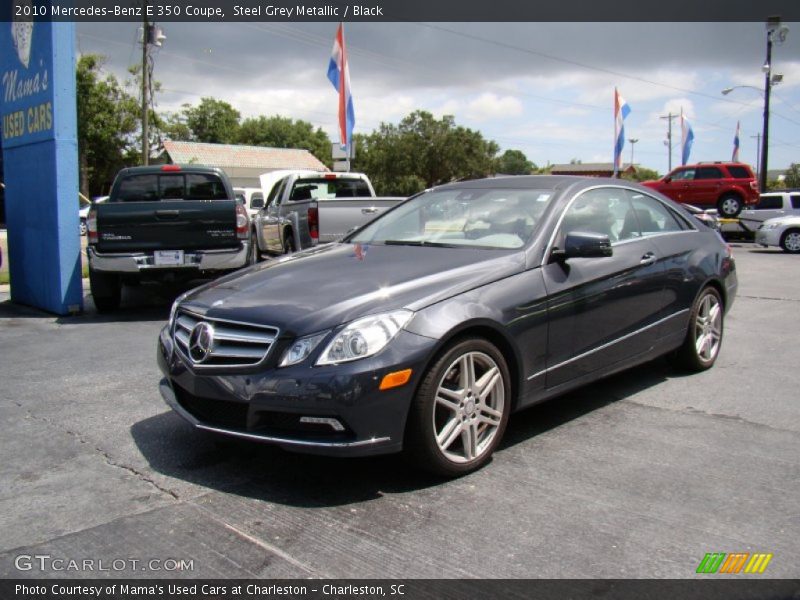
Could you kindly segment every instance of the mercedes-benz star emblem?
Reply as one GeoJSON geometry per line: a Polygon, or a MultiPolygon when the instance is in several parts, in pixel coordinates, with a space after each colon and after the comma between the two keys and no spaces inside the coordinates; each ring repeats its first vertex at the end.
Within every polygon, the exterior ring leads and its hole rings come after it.
{"type": "Polygon", "coordinates": [[[191,332],[189,340],[189,355],[193,362],[197,364],[204,362],[208,357],[213,346],[214,336],[214,330],[213,326],[206,322],[200,322],[194,326],[191,332]]]}

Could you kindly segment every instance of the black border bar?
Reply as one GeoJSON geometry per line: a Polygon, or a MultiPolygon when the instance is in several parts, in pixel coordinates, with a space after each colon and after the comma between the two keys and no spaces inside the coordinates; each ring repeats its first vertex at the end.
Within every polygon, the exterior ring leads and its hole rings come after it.
{"type": "Polygon", "coordinates": [[[396,600],[464,600],[497,598],[510,599],[563,600],[793,600],[800,599],[800,580],[780,580],[740,577],[727,579],[657,580],[584,579],[574,580],[281,580],[228,580],[52,579],[0,580],[0,597],[4,600],[153,600],[193,599],[198,600],[260,600],[285,599],[302,600],[367,599],[392,598],[396,600]]]}
{"type": "Polygon", "coordinates": [[[796,0],[769,0],[749,1],[727,0],[573,0],[566,2],[552,0],[241,0],[4,0],[0,9],[0,20],[24,17],[40,20],[88,22],[141,22],[143,18],[143,1],[149,6],[149,20],[163,22],[264,22],[339,21],[394,22],[420,21],[441,22],[560,22],[745,22],[764,21],[768,16],[777,15],[787,22],[800,21],[800,3],[796,0]]]}

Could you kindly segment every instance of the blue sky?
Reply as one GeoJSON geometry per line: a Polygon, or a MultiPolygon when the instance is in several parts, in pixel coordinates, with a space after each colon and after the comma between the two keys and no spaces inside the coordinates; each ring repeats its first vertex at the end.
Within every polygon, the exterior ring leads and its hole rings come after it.
{"type": "MultiPolygon", "coordinates": [[[[348,23],[345,27],[356,112],[356,132],[367,133],[383,122],[396,122],[417,108],[455,116],[456,123],[478,130],[504,148],[520,149],[538,165],[580,160],[584,162],[611,161],[613,137],[613,91],[616,86],[633,109],[626,122],[626,137],[640,140],[634,145],[634,162],[663,173],[667,171],[666,121],[658,117],[683,110],[694,128],[695,140],[689,161],[730,160],[736,121],[741,121],[741,160],[755,165],[762,116],[766,36],[764,23],[348,23]],[[744,86],[723,97],[720,90],[733,86],[744,86]]],[[[156,99],[158,110],[178,110],[183,102],[196,103],[205,95],[228,101],[245,116],[277,114],[307,120],[335,136],[336,94],[325,76],[336,23],[164,23],[167,40],[155,56],[155,77],[163,86],[156,99]]],[[[773,72],[784,75],[783,83],[773,87],[769,168],[783,168],[800,161],[800,24],[790,22],[786,42],[773,50],[773,72]]],[[[106,69],[123,77],[127,66],[141,59],[135,23],[80,24],[77,28],[78,50],[107,56],[106,69]]],[[[679,163],[680,134],[678,120],[674,120],[673,166],[679,163]]],[[[626,141],[623,160],[630,161],[631,144],[626,141]]]]}

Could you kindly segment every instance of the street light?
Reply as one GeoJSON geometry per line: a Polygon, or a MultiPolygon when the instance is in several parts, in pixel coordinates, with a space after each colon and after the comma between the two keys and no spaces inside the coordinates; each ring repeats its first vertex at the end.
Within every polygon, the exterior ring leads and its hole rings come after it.
{"type": "Polygon", "coordinates": [[[634,145],[640,140],[636,138],[629,138],[629,140],[628,140],[631,145],[631,161],[630,163],[632,167],[634,163],[634,145]]]}
{"type": "Polygon", "coordinates": [[[768,144],[769,126],[770,96],[771,88],[783,81],[783,75],[778,73],[772,73],[771,57],[773,41],[780,44],[784,42],[788,33],[788,27],[781,25],[780,17],[774,16],[768,18],[766,23],[767,37],[767,49],[766,60],[762,68],[765,75],[764,89],[749,85],[739,85],[726,88],[721,91],[722,95],[727,95],[737,88],[751,88],[762,94],[764,100],[763,121],[763,133],[761,137],[761,155],[760,166],[757,170],[759,174],[759,187],[762,192],[766,191],[767,185],[768,144]]]}
{"type": "MultiPolygon", "coordinates": [[[[788,31],[787,27],[781,25],[780,17],[776,16],[772,16],[767,19],[766,25],[767,37],[767,50],[765,63],[762,69],[765,75],[764,92],[763,130],[761,158],[761,170],[759,173],[759,183],[761,192],[765,192],[767,188],[768,154],[769,116],[770,91],[773,84],[772,67],[772,46],[774,40],[779,44],[784,42],[788,31]]],[[[774,82],[776,83],[782,81],[782,75],[774,82]]]]}

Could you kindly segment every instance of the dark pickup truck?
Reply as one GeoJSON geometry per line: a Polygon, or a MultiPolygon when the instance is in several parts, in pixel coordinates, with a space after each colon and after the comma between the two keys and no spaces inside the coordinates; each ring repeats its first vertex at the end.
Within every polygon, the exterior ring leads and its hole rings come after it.
{"type": "Polygon", "coordinates": [[[207,276],[235,270],[252,262],[251,240],[248,215],[245,207],[236,199],[229,181],[221,169],[202,166],[164,165],[124,169],[117,175],[108,200],[91,208],[87,217],[89,274],[94,303],[99,311],[115,310],[119,305],[123,283],[139,283],[144,280],[169,281],[207,276]]]}

